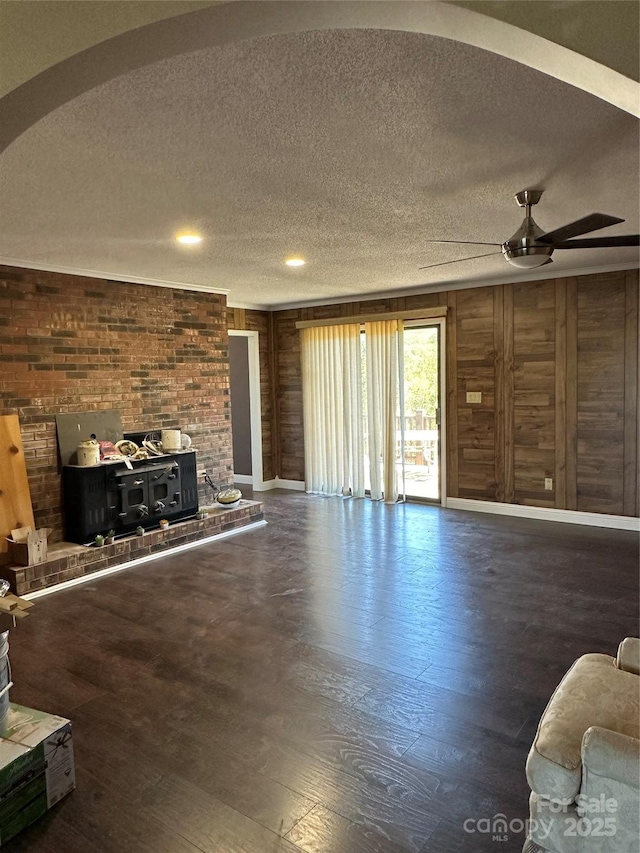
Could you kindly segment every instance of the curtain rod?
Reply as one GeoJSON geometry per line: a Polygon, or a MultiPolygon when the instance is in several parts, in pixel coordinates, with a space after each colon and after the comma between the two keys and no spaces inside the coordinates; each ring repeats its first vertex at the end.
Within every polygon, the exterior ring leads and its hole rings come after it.
{"type": "Polygon", "coordinates": [[[340,325],[357,323],[374,322],[379,320],[404,319],[427,320],[447,316],[447,306],[435,306],[437,307],[371,314],[367,314],[310,320],[297,321],[295,325],[297,329],[326,326],[340,325]]]}

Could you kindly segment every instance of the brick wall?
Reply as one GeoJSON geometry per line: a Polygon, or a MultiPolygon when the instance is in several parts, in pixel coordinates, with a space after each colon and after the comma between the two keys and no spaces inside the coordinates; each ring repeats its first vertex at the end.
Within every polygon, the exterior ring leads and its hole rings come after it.
{"type": "Polygon", "coordinates": [[[177,426],[189,434],[198,453],[198,468],[206,468],[217,483],[227,483],[231,481],[232,465],[225,296],[103,280],[0,266],[0,413],[19,415],[36,524],[53,528],[52,542],[63,537],[63,523],[55,423],[55,413],[107,409],[120,410],[124,431],[177,426]]]}

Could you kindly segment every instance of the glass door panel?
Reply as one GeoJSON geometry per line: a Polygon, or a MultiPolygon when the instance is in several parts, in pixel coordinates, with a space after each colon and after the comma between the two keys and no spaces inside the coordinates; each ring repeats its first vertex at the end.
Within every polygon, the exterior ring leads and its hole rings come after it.
{"type": "Polygon", "coordinates": [[[432,501],[439,501],[441,496],[440,475],[440,411],[439,406],[440,372],[440,329],[439,325],[427,326],[414,326],[406,325],[404,331],[404,412],[399,414],[397,428],[397,459],[399,482],[402,482],[402,470],[404,469],[405,490],[407,498],[432,501]],[[404,423],[404,448],[401,437],[402,419],[404,423]]]}

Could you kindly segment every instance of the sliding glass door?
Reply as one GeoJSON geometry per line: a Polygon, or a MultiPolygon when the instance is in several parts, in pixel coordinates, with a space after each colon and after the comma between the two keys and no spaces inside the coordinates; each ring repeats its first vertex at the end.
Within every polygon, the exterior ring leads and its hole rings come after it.
{"type": "Polygon", "coordinates": [[[372,319],[303,327],[301,339],[305,441],[306,490],[312,493],[361,497],[368,493],[372,499],[391,504],[402,498],[438,502],[443,500],[444,462],[441,427],[445,402],[442,379],[445,321],[444,312],[431,319],[412,320],[392,315],[382,320],[372,319]]]}
{"type": "Polygon", "coordinates": [[[441,437],[440,376],[441,330],[440,325],[426,325],[410,321],[404,326],[403,367],[404,382],[401,404],[397,419],[397,466],[400,485],[404,481],[404,492],[408,499],[439,502],[441,498],[441,437]]]}

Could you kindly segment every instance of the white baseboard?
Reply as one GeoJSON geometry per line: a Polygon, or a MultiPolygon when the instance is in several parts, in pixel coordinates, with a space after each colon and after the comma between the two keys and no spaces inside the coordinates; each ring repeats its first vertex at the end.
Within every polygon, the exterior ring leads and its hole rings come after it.
{"type": "Polygon", "coordinates": [[[292,490],[305,491],[305,485],[304,481],[282,479],[278,477],[271,480],[264,481],[260,484],[254,485],[254,491],[264,491],[278,488],[292,490]]]}
{"type": "Polygon", "coordinates": [[[480,500],[448,497],[446,502],[447,508],[496,514],[558,522],[602,527],[640,532],[640,519],[633,517],[540,507],[504,503],[480,500]]]}
{"type": "Polygon", "coordinates": [[[276,488],[276,479],[265,481],[260,482],[262,483],[256,483],[252,486],[254,491],[265,491],[270,490],[276,488]]]}
{"type": "Polygon", "coordinates": [[[239,474],[233,473],[233,482],[238,484],[253,485],[253,475],[247,475],[239,474]]]}
{"type": "Polygon", "coordinates": [[[265,526],[267,522],[263,519],[238,528],[226,531],[157,552],[123,563],[87,574],[22,596],[24,598],[29,600],[36,599],[55,592],[89,582],[128,569],[165,557],[172,556],[183,551],[189,550],[265,526]]]}
{"type": "Polygon", "coordinates": [[[290,490],[305,491],[305,481],[282,479],[276,476],[276,484],[275,488],[288,489],[290,490]]]}

